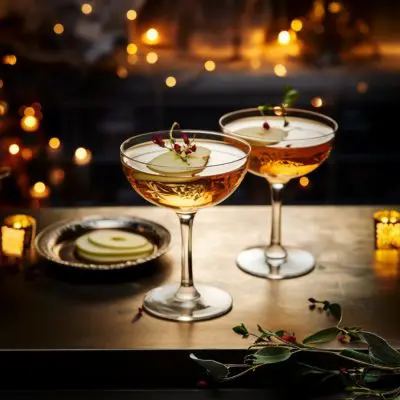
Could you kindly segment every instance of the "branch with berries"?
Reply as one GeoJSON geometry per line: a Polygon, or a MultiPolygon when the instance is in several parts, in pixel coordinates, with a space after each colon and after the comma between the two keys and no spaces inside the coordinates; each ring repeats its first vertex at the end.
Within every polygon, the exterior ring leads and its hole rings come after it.
{"type": "Polygon", "coordinates": [[[188,135],[180,130],[180,125],[175,121],[169,131],[169,139],[163,139],[161,135],[155,136],[152,141],[157,145],[170,151],[172,151],[180,157],[183,161],[187,162],[187,158],[190,154],[195,153],[197,148],[195,143],[195,139],[190,140],[188,135]],[[184,144],[179,144],[173,136],[174,130],[178,130],[181,134],[181,138],[184,144]]]}
{"type": "Polygon", "coordinates": [[[311,373],[319,375],[325,380],[335,376],[340,376],[345,384],[345,390],[350,393],[349,399],[354,399],[362,397],[377,397],[383,399],[400,400],[400,352],[391,346],[386,340],[374,333],[366,331],[359,327],[347,327],[342,324],[342,309],[338,303],[328,301],[309,298],[309,309],[324,312],[335,319],[336,325],[317,331],[299,342],[294,332],[283,330],[274,331],[257,326],[257,333],[251,333],[243,323],[233,327],[233,331],[244,338],[253,337],[254,341],[249,347],[249,353],[244,359],[242,364],[224,364],[214,360],[206,360],[197,358],[193,353],[189,356],[200,365],[205,368],[211,377],[220,382],[230,381],[262,367],[287,361],[296,354],[296,362],[305,369],[304,374],[311,373]],[[308,353],[329,354],[344,361],[352,366],[351,368],[343,367],[330,369],[323,369],[317,366],[304,363],[300,358],[308,353]],[[397,381],[397,385],[388,389],[380,390],[371,385],[389,377],[395,378],[392,383],[397,381]],[[346,346],[341,350],[334,350],[318,347],[318,345],[329,342],[337,340],[346,346]],[[359,344],[357,349],[352,345],[359,344]]]}
{"type": "MultiPolygon", "coordinates": [[[[279,105],[275,105],[267,104],[258,106],[258,110],[260,111],[261,115],[265,115],[265,111],[273,111],[275,115],[283,117],[284,128],[289,126],[289,122],[287,118],[287,108],[292,107],[299,98],[299,92],[295,89],[289,86],[287,86],[282,100],[279,105]]],[[[270,130],[270,125],[266,120],[263,125],[264,130],[270,130]]]]}

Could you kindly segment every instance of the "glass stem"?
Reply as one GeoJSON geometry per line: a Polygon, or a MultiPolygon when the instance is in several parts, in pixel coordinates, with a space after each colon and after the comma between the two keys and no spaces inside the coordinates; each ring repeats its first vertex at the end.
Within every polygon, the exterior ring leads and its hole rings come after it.
{"type": "Polygon", "coordinates": [[[200,294],[196,289],[193,282],[192,253],[192,229],[195,213],[177,213],[180,221],[181,235],[181,281],[180,286],[175,296],[179,301],[194,301],[200,298],[200,294]]]}
{"type": "Polygon", "coordinates": [[[287,256],[287,252],[281,244],[281,213],[283,194],[284,184],[278,183],[271,183],[270,186],[271,197],[272,217],[271,236],[271,240],[270,244],[267,248],[265,254],[267,259],[274,260],[284,260],[287,256]]]}

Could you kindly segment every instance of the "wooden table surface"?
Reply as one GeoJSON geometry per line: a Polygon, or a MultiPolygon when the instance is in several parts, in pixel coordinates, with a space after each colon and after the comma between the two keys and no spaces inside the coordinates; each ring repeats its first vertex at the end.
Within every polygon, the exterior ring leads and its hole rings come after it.
{"type": "Polygon", "coordinates": [[[306,276],[286,281],[270,281],[248,275],[235,266],[235,255],[244,247],[265,242],[269,235],[270,207],[221,206],[198,212],[194,226],[194,275],[196,281],[210,283],[230,292],[234,300],[233,310],[225,316],[213,320],[189,324],[164,321],[145,314],[139,321],[131,322],[145,293],[157,285],[179,279],[180,241],[178,220],[172,211],[154,207],[120,208],[44,209],[31,214],[37,217],[39,230],[50,223],[66,218],[90,215],[134,215],[161,223],[172,232],[172,246],[169,252],[156,263],[153,274],[139,278],[123,272],[118,279],[99,278],[98,272],[83,276],[72,271],[71,275],[49,274],[27,281],[22,274],[4,275],[0,281],[0,349],[240,349],[246,347],[247,342],[231,332],[231,327],[242,322],[255,330],[258,323],[266,328],[293,331],[301,338],[315,330],[329,325],[329,318],[308,310],[307,297],[337,301],[343,305],[345,323],[360,326],[381,334],[396,344],[400,342],[400,317],[399,265],[375,261],[373,224],[372,215],[377,207],[284,206],[283,235],[285,244],[302,246],[316,254],[318,265],[317,270],[306,276]]]}

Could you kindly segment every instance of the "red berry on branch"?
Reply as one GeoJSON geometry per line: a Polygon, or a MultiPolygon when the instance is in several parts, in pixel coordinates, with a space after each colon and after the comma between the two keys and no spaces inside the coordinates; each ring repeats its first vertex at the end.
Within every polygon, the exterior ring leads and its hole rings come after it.
{"type": "Polygon", "coordinates": [[[280,338],[283,340],[290,343],[296,343],[296,337],[293,335],[284,335],[280,338]]]}
{"type": "Polygon", "coordinates": [[[197,144],[193,144],[191,147],[191,149],[194,153],[195,152],[197,148],[196,145],[197,144]]]}
{"type": "Polygon", "coordinates": [[[176,143],[175,142],[174,147],[175,152],[180,153],[181,151],[181,146],[178,144],[176,143]]]}
{"type": "Polygon", "coordinates": [[[190,144],[190,141],[188,135],[185,133],[183,133],[182,136],[182,138],[185,144],[188,145],[190,144]]]}
{"type": "Polygon", "coordinates": [[[152,142],[160,146],[161,147],[165,147],[165,145],[164,141],[160,135],[158,135],[154,137],[153,138],[152,142]]]}
{"type": "Polygon", "coordinates": [[[266,130],[269,130],[270,128],[270,126],[268,122],[266,120],[263,124],[263,128],[266,130]]]}

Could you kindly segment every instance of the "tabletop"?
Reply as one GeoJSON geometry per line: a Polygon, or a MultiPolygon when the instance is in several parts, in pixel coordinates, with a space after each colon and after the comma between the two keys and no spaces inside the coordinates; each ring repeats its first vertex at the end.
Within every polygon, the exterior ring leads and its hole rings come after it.
{"type": "Polygon", "coordinates": [[[248,343],[232,332],[231,328],[242,322],[254,330],[257,324],[269,329],[287,329],[301,338],[332,323],[326,316],[308,309],[307,297],[340,302],[344,311],[344,322],[377,332],[395,344],[400,342],[400,322],[398,307],[400,300],[398,264],[388,263],[376,259],[374,248],[374,228],[372,216],[377,207],[290,206],[284,207],[283,222],[283,243],[300,246],[313,252],[318,260],[318,267],[309,275],[285,281],[271,281],[247,275],[235,266],[235,256],[242,248],[267,241],[269,233],[270,211],[269,207],[221,206],[198,212],[194,225],[194,281],[211,283],[231,293],[235,302],[230,313],[217,319],[189,324],[165,321],[146,315],[136,321],[134,317],[145,293],[152,288],[163,283],[179,279],[180,243],[178,219],[170,210],[153,207],[57,209],[42,209],[31,213],[37,218],[39,230],[51,223],[61,219],[91,215],[132,215],[162,223],[172,233],[172,245],[170,251],[156,262],[148,266],[149,273],[140,276],[125,272],[109,275],[97,272],[82,275],[74,271],[59,273],[56,265],[49,266],[46,273],[34,279],[27,279],[21,274],[4,275],[0,282],[0,349],[244,349],[248,343]]]}

